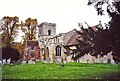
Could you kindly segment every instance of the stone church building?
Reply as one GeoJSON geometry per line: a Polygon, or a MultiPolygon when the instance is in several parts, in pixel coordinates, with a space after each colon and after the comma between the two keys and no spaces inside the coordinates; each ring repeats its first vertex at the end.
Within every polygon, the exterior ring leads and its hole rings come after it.
{"type": "MultiPolygon", "coordinates": [[[[61,61],[62,57],[64,61],[66,60],[68,62],[73,62],[72,57],[74,54],[71,53],[73,52],[69,49],[75,49],[75,47],[78,43],[79,42],[75,39],[78,38],[81,40],[82,40],[82,36],[80,36],[77,32],[78,30],[74,29],[66,33],[64,33],[56,34],[56,25],[57,24],[53,23],[44,22],[39,25],[38,26],[39,31],[38,34],[38,41],[40,49],[40,52],[41,60],[52,61],[61,61]]],[[[77,60],[80,62],[87,63],[88,60],[90,61],[88,63],[107,63],[110,58],[112,62],[113,61],[112,56],[111,54],[106,55],[102,57],[100,57],[98,56],[97,58],[90,55],[89,54],[85,54],[85,55],[77,60]]],[[[96,26],[90,27],[95,31],[97,31],[97,28],[95,28],[99,26],[102,27],[102,25],[100,24],[98,25],[94,25],[96,26]]],[[[80,31],[82,32],[82,30],[79,30],[80,31]]]]}
{"type": "Polygon", "coordinates": [[[64,53],[64,49],[62,45],[64,45],[64,40],[63,42],[64,38],[64,33],[63,33],[56,35],[56,24],[54,23],[50,23],[44,22],[42,23],[38,26],[39,30],[38,37],[38,41],[41,49],[42,59],[45,60],[57,60],[61,59],[62,56],[64,58],[65,57],[64,53]]]}

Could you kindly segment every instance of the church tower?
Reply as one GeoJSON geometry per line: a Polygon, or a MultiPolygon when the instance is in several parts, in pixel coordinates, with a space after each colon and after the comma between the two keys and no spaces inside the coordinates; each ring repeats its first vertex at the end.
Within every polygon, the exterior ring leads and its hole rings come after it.
{"type": "Polygon", "coordinates": [[[57,24],[53,23],[44,22],[39,25],[38,26],[39,31],[38,34],[38,39],[40,47],[42,50],[41,49],[43,56],[44,54],[43,59],[46,60],[49,56],[49,51],[50,53],[49,48],[50,44],[49,39],[55,36],[56,36],[56,25],[57,24]]]}
{"type": "Polygon", "coordinates": [[[39,38],[41,36],[45,36],[49,37],[57,35],[56,34],[56,24],[54,23],[50,23],[44,22],[42,23],[38,26],[39,30],[39,36],[38,34],[39,38]]]}

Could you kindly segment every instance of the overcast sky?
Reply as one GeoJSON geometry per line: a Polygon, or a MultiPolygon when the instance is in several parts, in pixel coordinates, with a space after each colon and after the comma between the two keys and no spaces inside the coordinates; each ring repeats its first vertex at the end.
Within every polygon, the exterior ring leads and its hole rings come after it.
{"type": "Polygon", "coordinates": [[[39,23],[39,24],[43,22],[56,23],[57,27],[57,34],[60,33],[64,33],[69,31],[75,28],[78,29],[79,29],[78,24],[78,22],[83,23],[84,26],[87,26],[84,24],[84,20],[85,21],[91,26],[98,24],[100,19],[101,20],[103,24],[104,23],[109,21],[109,18],[106,13],[106,15],[101,17],[102,16],[98,16],[96,11],[93,6],[87,6],[87,1],[89,0],[0,0],[0,18],[2,18],[4,16],[17,16],[21,19],[19,20],[24,20],[28,18],[29,17],[33,18],[37,18],[39,23]]]}

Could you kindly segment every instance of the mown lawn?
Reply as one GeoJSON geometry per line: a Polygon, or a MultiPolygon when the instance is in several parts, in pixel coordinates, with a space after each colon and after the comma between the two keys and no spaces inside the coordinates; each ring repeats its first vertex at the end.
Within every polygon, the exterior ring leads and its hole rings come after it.
{"type": "Polygon", "coordinates": [[[90,64],[74,63],[68,63],[63,66],[65,67],[62,67],[58,64],[53,63],[53,64],[44,63],[40,62],[40,63],[33,64],[17,65],[9,66],[11,65],[4,65],[2,68],[2,78],[5,79],[94,79],[99,78],[97,79],[101,78],[99,79],[108,78],[118,78],[118,64],[90,64]]]}

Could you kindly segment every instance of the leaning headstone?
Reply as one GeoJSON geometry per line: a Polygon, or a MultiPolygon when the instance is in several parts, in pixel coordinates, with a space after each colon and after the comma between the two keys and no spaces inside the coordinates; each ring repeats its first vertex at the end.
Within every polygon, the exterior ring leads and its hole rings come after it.
{"type": "Polygon", "coordinates": [[[114,60],[112,58],[110,62],[112,64],[116,64],[114,60]]]}
{"type": "Polygon", "coordinates": [[[107,58],[108,62],[109,63],[113,62],[113,59],[112,52],[110,52],[107,54],[107,58]]]}
{"type": "Polygon", "coordinates": [[[113,58],[112,53],[113,52],[111,52],[107,54],[107,58],[110,59],[112,59],[113,58]]]}

